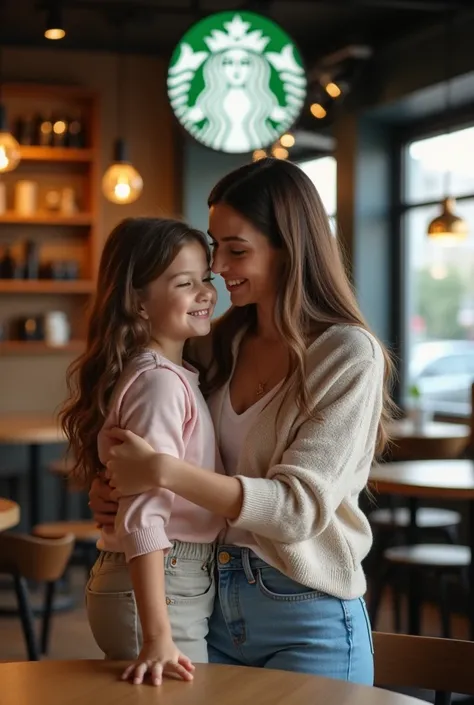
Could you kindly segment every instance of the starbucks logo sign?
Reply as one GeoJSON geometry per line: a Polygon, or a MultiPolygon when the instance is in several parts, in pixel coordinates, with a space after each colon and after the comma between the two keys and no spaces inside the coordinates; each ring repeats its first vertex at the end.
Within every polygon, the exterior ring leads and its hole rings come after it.
{"type": "Polygon", "coordinates": [[[300,54],[289,36],[271,20],[251,12],[222,12],[201,20],[185,34],[173,53],[168,72],[168,93],[172,108],[181,124],[196,140],[215,150],[231,153],[244,153],[269,146],[291,127],[300,114],[306,95],[306,78],[300,54]]]}

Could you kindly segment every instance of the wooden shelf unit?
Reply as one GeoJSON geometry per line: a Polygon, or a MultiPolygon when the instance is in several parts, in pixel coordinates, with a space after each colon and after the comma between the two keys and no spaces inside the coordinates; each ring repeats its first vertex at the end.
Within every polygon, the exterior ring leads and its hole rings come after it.
{"type": "Polygon", "coordinates": [[[25,341],[9,340],[7,341],[0,341],[0,356],[6,356],[48,354],[65,354],[76,353],[80,354],[84,348],[84,341],[80,340],[70,340],[67,344],[59,346],[53,346],[41,341],[25,341]]]}
{"type": "Polygon", "coordinates": [[[54,294],[59,296],[67,294],[92,294],[95,288],[94,282],[90,280],[46,280],[48,279],[30,280],[13,279],[3,280],[0,279],[0,294],[54,294]]]}
{"type": "Polygon", "coordinates": [[[95,157],[95,150],[87,148],[67,148],[53,147],[31,146],[21,146],[21,161],[59,162],[82,162],[86,163],[93,162],[95,157]]]}
{"type": "Polygon", "coordinates": [[[21,161],[16,169],[0,176],[7,189],[7,210],[0,215],[0,258],[4,254],[6,246],[11,246],[16,257],[26,241],[37,242],[45,261],[78,261],[80,268],[79,280],[56,280],[0,279],[0,322],[6,339],[0,342],[0,356],[37,355],[80,352],[83,345],[85,311],[90,298],[94,293],[101,248],[98,227],[101,167],[100,160],[98,99],[94,92],[73,86],[5,83],[2,87],[2,99],[6,106],[8,123],[11,131],[18,117],[54,114],[57,119],[67,119],[79,113],[85,129],[86,143],[84,148],[28,145],[21,145],[21,161]],[[70,319],[72,340],[67,345],[60,347],[50,346],[43,342],[27,342],[7,339],[13,335],[15,318],[41,315],[52,310],[64,310],[70,319]],[[31,216],[23,216],[14,211],[14,191],[16,182],[24,179],[38,182],[38,212],[31,216]],[[78,212],[72,215],[46,210],[45,195],[48,190],[60,190],[66,187],[74,188],[78,202],[78,212]]]}
{"type": "Polygon", "coordinates": [[[31,216],[25,216],[12,211],[8,211],[0,215],[0,223],[11,224],[49,225],[76,226],[90,226],[94,221],[93,215],[89,213],[79,213],[69,216],[62,215],[61,213],[49,212],[39,212],[31,216]]]}

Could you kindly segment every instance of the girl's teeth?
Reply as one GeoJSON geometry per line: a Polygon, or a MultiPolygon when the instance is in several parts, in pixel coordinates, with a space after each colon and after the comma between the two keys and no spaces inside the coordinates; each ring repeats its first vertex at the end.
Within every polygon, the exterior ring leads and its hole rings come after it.
{"type": "Polygon", "coordinates": [[[192,312],[191,311],[190,315],[200,317],[207,316],[208,314],[208,310],[202,310],[204,311],[192,312]]]}

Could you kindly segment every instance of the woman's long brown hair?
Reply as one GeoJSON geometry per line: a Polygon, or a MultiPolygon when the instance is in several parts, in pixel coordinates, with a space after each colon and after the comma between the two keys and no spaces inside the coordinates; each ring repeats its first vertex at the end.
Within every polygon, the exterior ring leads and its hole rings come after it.
{"type": "MultiPolygon", "coordinates": [[[[233,208],[267,237],[273,246],[285,250],[284,263],[275,311],[277,328],[288,345],[290,352],[290,369],[287,378],[296,373],[299,407],[310,416],[314,416],[305,381],[305,353],[310,339],[334,324],[347,324],[369,329],[358,307],[355,296],[345,270],[337,238],[332,234],[329,220],[316,188],[307,175],[292,162],[268,158],[244,166],[225,176],[213,189],[208,200],[209,207],[223,203],[233,208]]],[[[215,372],[210,381],[210,390],[217,388],[230,377],[233,362],[230,342],[242,327],[256,324],[256,309],[254,305],[240,307],[232,307],[216,323],[213,330],[213,347],[215,372]]],[[[377,437],[376,452],[380,455],[388,440],[387,424],[394,408],[390,395],[389,384],[393,366],[388,351],[382,346],[385,358],[384,406],[377,437]]]]}
{"type": "Polygon", "coordinates": [[[127,362],[150,343],[150,330],[148,322],[140,314],[141,303],[146,297],[146,288],[168,268],[184,244],[193,241],[201,243],[209,258],[209,247],[204,234],[179,221],[159,218],[129,218],[121,222],[108,237],[101,257],[96,294],[88,325],[86,351],[68,368],[67,379],[69,395],[60,413],[61,424],[67,438],[74,464],[71,474],[79,486],[87,487],[101,468],[97,445],[97,437],[106,417],[111,396],[116,383],[127,362]]]}

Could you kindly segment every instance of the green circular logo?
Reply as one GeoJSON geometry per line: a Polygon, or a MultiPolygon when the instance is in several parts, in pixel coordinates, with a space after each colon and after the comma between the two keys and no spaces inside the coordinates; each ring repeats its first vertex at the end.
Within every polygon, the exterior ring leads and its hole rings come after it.
{"type": "Polygon", "coordinates": [[[185,34],[172,55],[167,80],[169,99],[174,112],[182,125],[196,140],[215,150],[230,153],[244,153],[269,146],[291,127],[301,112],[306,96],[306,78],[300,54],[290,37],[273,21],[252,12],[221,12],[199,21],[185,34]]]}

